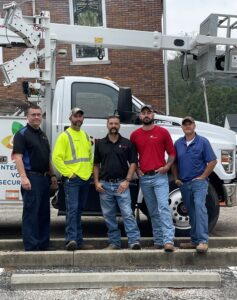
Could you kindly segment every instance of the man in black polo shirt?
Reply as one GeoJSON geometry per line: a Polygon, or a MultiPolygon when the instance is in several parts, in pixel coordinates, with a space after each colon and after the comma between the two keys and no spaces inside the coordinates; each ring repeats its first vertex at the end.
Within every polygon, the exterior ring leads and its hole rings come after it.
{"type": "Polygon", "coordinates": [[[108,229],[109,245],[106,249],[111,250],[121,249],[121,234],[116,220],[117,204],[120,210],[123,220],[126,233],[128,237],[128,244],[131,249],[141,249],[140,242],[140,233],[134,216],[131,207],[131,199],[129,187],[129,183],[135,170],[137,161],[137,154],[134,146],[128,139],[124,138],[119,134],[120,120],[118,116],[110,116],[107,121],[108,135],[104,138],[98,141],[95,146],[94,161],[94,178],[96,190],[99,192],[102,212],[108,229]]]}
{"type": "Polygon", "coordinates": [[[57,178],[51,174],[53,174],[50,160],[50,148],[48,140],[43,131],[39,128],[42,120],[42,112],[40,107],[31,105],[27,110],[27,125],[15,134],[13,145],[13,153],[17,169],[19,173],[21,181],[21,191],[23,199],[22,232],[24,246],[26,251],[43,250],[48,249],[49,244],[50,222],[50,204],[49,200],[50,196],[50,177],[51,179],[51,188],[57,188],[57,178]]]}

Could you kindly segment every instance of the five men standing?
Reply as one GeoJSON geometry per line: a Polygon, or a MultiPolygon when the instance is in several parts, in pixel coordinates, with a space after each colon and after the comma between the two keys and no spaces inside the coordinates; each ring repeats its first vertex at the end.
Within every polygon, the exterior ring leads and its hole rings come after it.
{"type": "MultiPolygon", "coordinates": [[[[191,232],[191,243],[181,244],[181,248],[196,248],[197,252],[206,252],[208,248],[208,217],[205,202],[208,186],[208,178],[216,164],[216,157],[207,139],[195,134],[195,120],[191,117],[185,117],[182,121],[182,128],[185,136],[176,141],[175,149],[170,135],[167,130],[154,124],[154,112],[150,106],[146,105],[141,108],[140,117],[143,126],[131,133],[131,142],[119,134],[120,120],[115,114],[107,119],[108,136],[96,142],[94,156],[94,179],[96,189],[99,193],[102,212],[108,229],[109,245],[106,249],[114,250],[121,248],[121,236],[116,219],[117,208],[120,209],[128,239],[128,244],[131,249],[141,249],[140,240],[140,232],[132,211],[129,184],[132,179],[135,169],[138,175],[141,187],[151,220],[154,240],[154,249],[163,249],[168,252],[174,251],[174,228],[169,207],[169,185],[167,173],[171,167],[176,183],[180,188],[183,200],[190,218],[191,232]],[[164,159],[167,152],[168,160],[164,159]],[[139,156],[138,164],[137,151],[139,156]]],[[[50,177],[52,188],[57,188],[57,182],[50,161],[50,148],[47,138],[39,127],[42,120],[42,112],[39,106],[30,106],[27,111],[28,124],[15,135],[13,151],[17,169],[21,178],[23,202],[22,232],[25,250],[46,250],[49,245],[49,232],[50,216],[49,199],[50,177]]],[[[91,143],[89,137],[81,128],[84,118],[84,112],[79,108],[73,108],[69,117],[72,125],[58,137],[53,153],[53,162],[57,170],[62,174],[64,184],[66,208],[66,228],[65,237],[67,250],[92,249],[91,245],[84,245],[81,224],[81,216],[88,196],[90,180],[93,169],[93,159],[91,143]]]]}

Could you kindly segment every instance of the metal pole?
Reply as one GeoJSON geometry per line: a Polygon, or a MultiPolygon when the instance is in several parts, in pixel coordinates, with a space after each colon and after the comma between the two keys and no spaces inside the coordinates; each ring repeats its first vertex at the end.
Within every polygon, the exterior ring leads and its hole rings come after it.
{"type": "MultiPolygon", "coordinates": [[[[170,111],[169,110],[169,98],[168,81],[168,68],[167,51],[165,50],[163,50],[164,64],[164,72],[165,90],[165,99],[166,115],[169,115],[170,111]]],[[[166,0],[164,0],[163,3],[163,29],[162,31],[165,36],[167,34],[166,13],[166,0]]]]}
{"type": "Polygon", "coordinates": [[[32,0],[32,11],[34,17],[35,15],[35,0],[32,0]]]}
{"type": "Polygon", "coordinates": [[[201,80],[203,85],[203,89],[204,97],[205,107],[206,115],[207,123],[210,123],[209,113],[208,104],[207,98],[206,85],[206,81],[204,77],[202,77],[201,80]]]}

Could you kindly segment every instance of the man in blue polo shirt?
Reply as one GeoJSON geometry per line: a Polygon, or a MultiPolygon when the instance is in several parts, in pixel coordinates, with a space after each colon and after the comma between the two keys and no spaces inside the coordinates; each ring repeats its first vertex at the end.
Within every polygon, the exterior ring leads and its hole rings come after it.
{"type": "Polygon", "coordinates": [[[182,128],[185,135],[176,141],[175,145],[176,151],[176,162],[173,166],[172,169],[174,176],[176,185],[180,187],[182,198],[187,209],[189,216],[191,228],[190,233],[191,239],[191,243],[181,243],[180,248],[196,248],[196,251],[200,253],[205,253],[208,249],[208,216],[206,206],[206,197],[208,190],[208,177],[213,170],[217,162],[216,160],[216,156],[209,142],[206,138],[196,134],[195,129],[196,126],[193,118],[189,116],[182,119],[182,128]]]}

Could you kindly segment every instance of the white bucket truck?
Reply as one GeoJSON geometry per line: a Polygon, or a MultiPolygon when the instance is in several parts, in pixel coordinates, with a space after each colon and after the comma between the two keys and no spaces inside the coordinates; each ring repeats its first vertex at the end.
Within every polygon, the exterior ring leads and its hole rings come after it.
{"type": "MultiPolygon", "coordinates": [[[[0,27],[0,40],[2,45],[13,41],[15,46],[24,44],[28,47],[20,57],[12,61],[3,63],[2,68],[5,79],[4,85],[11,84],[21,77],[40,79],[35,83],[28,84],[40,90],[42,86],[38,82],[44,82],[46,100],[40,102],[46,114],[46,119],[43,127],[50,139],[52,148],[59,134],[69,126],[69,113],[72,107],[79,107],[83,109],[86,117],[82,128],[88,133],[91,138],[92,143],[106,135],[106,118],[116,112],[121,116],[121,134],[126,137],[130,136],[131,132],[140,126],[138,115],[141,107],[144,103],[132,95],[130,88],[121,88],[114,82],[106,79],[91,77],[63,77],[58,80],[55,87],[54,82],[54,73],[56,41],[70,43],[77,43],[85,45],[101,47],[144,49],[158,50],[163,49],[169,49],[197,54],[196,44],[199,48],[201,43],[205,46],[211,44],[218,44],[214,37],[199,36],[194,40],[187,36],[183,38],[178,37],[164,36],[158,32],[146,32],[117,29],[83,27],[71,25],[49,23],[49,12],[42,12],[40,16],[28,17],[25,21],[20,9],[15,3],[3,7],[7,14],[1,24],[9,30],[7,38],[5,28],[0,27]],[[45,68],[40,70],[36,63],[40,57],[45,60],[45,68]],[[43,40],[46,47],[38,49],[39,43],[43,40]],[[32,71],[28,65],[33,62],[37,65],[32,71]],[[53,100],[51,100],[51,90],[54,90],[53,100]],[[41,27],[43,33],[38,34],[41,27]]],[[[206,203],[209,217],[209,230],[213,229],[219,217],[220,202],[224,201],[228,207],[237,205],[235,175],[235,161],[236,155],[235,134],[231,131],[224,128],[201,122],[196,122],[198,133],[208,138],[216,154],[218,162],[210,178],[209,190],[206,203]]],[[[13,136],[26,122],[26,117],[8,116],[0,118],[1,125],[0,138],[0,203],[15,204],[21,201],[19,177],[11,157],[13,136]]],[[[187,213],[182,201],[180,191],[175,185],[170,173],[170,208],[177,233],[182,234],[189,230],[189,221],[187,213]]],[[[176,117],[155,114],[155,123],[168,129],[174,142],[183,134],[181,127],[181,119],[176,117]]],[[[143,197],[138,185],[138,181],[134,179],[131,188],[133,206],[138,207],[146,214],[147,212],[143,197]]],[[[94,214],[100,213],[98,196],[92,186],[85,213],[94,214]]],[[[218,38],[218,43],[231,45],[237,43],[234,39],[218,38]]]]}

